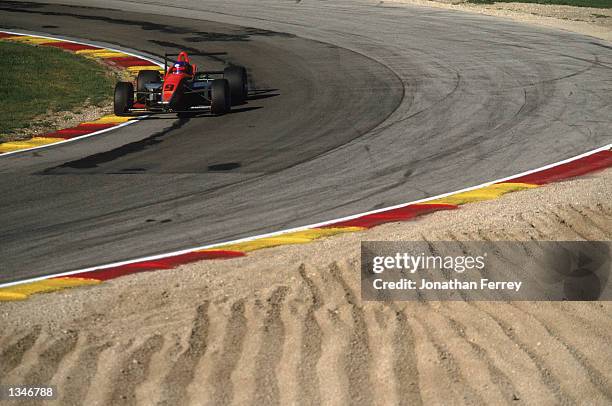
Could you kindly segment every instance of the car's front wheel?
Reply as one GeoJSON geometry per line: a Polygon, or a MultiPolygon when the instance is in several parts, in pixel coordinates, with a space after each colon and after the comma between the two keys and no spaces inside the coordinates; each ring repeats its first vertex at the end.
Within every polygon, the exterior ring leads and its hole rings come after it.
{"type": "Polygon", "coordinates": [[[248,92],[247,77],[247,72],[245,68],[241,66],[230,66],[224,69],[224,78],[228,80],[230,89],[232,105],[238,105],[244,103],[246,100],[248,92]]]}
{"type": "Polygon", "coordinates": [[[211,113],[216,115],[220,115],[229,112],[231,105],[231,99],[229,83],[226,79],[215,79],[211,85],[211,113]]]}
{"type": "Polygon", "coordinates": [[[134,96],[134,89],[132,83],[128,82],[120,82],[116,84],[114,92],[114,114],[118,116],[126,115],[133,106],[134,96]]]}

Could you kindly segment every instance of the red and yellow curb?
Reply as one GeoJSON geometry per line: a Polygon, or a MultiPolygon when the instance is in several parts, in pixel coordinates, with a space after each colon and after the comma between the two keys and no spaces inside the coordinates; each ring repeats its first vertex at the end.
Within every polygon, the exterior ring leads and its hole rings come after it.
{"type": "MultiPolygon", "coordinates": [[[[30,35],[0,31],[0,40],[31,44],[31,45],[55,47],[87,57],[99,60],[110,66],[125,70],[135,75],[141,69],[153,70],[164,70],[158,64],[145,58],[115,50],[76,42],[34,35],[30,35]]],[[[83,123],[76,126],[36,136],[28,140],[0,143],[0,155],[39,148],[58,143],[65,142],[86,136],[93,136],[138,119],[138,117],[120,117],[113,115],[106,115],[95,121],[83,123]]]]}
{"type": "Polygon", "coordinates": [[[507,193],[535,188],[607,168],[612,166],[612,151],[609,146],[587,155],[525,174],[462,191],[420,202],[350,217],[290,232],[282,232],[272,235],[240,241],[221,244],[207,248],[198,248],[180,253],[95,268],[26,283],[0,288],[0,301],[23,300],[36,293],[49,292],[79,286],[95,285],[107,280],[135,273],[169,269],[196,261],[218,259],[230,259],[244,256],[253,251],[278,246],[308,243],[315,240],[343,233],[356,232],[390,222],[409,221],[426,214],[444,210],[454,210],[465,204],[496,199],[507,193]]]}
{"type": "Polygon", "coordinates": [[[92,285],[101,283],[101,281],[91,278],[67,277],[65,278],[52,278],[30,283],[12,286],[14,287],[0,289],[0,301],[10,301],[27,299],[31,295],[37,293],[49,292],[80,286],[92,285]]]}

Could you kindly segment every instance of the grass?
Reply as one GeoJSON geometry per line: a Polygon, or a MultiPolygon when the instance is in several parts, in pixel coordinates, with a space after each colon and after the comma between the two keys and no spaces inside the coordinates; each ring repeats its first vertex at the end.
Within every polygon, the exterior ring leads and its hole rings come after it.
{"type": "Polygon", "coordinates": [[[580,7],[607,8],[612,8],[612,0],[466,0],[470,3],[479,4],[488,4],[508,2],[533,3],[541,4],[556,5],[566,5],[580,7]]]}
{"type": "Polygon", "coordinates": [[[87,102],[93,105],[100,105],[110,100],[113,91],[114,77],[108,70],[96,62],[62,50],[50,47],[44,47],[0,41],[0,113],[0,134],[9,134],[32,125],[32,120],[48,112],[69,111],[82,106],[87,102]]]}

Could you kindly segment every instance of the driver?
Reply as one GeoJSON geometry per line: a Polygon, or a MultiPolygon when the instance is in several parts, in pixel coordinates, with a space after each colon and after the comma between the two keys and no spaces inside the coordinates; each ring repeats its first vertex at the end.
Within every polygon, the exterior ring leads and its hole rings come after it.
{"type": "Polygon", "coordinates": [[[173,73],[176,74],[192,74],[193,70],[191,65],[187,62],[183,61],[179,61],[174,64],[173,69],[173,73]]]}

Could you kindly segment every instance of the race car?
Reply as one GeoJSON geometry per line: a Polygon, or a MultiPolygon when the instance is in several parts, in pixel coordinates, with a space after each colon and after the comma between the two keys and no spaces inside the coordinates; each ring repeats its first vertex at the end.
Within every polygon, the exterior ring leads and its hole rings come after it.
{"type": "Polygon", "coordinates": [[[165,54],[163,76],[158,70],[143,70],[139,72],[136,81],[136,90],[132,82],[118,82],[115,87],[114,94],[114,115],[122,116],[140,112],[189,114],[201,111],[209,111],[214,115],[221,115],[230,111],[232,105],[238,105],[244,103],[248,93],[246,68],[239,66],[228,66],[222,71],[208,71],[198,72],[195,64],[191,64],[188,54],[184,51],[177,54],[165,54]],[[177,55],[177,60],[168,59],[177,55]]]}

